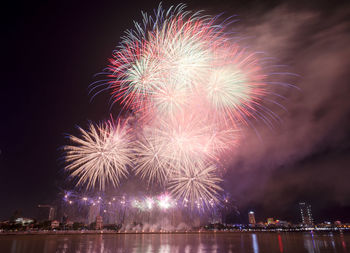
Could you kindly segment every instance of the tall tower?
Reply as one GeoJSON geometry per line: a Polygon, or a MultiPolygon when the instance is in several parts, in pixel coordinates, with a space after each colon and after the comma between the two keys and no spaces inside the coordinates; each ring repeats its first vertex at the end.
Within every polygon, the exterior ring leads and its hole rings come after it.
{"type": "Polygon", "coordinates": [[[98,230],[102,230],[103,228],[103,220],[102,216],[97,216],[96,218],[96,222],[95,229],[98,230]]]}
{"type": "Polygon", "coordinates": [[[249,223],[249,224],[255,226],[256,222],[255,217],[255,215],[253,211],[251,211],[248,213],[249,223]]]}
{"type": "Polygon", "coordinates": [[[304,202],[300,202],[299,204],[300,212],[303,225],[304,224],[308,225],[312,225],[313,223],[313,221],[311,209],[311,205],[308,204],[304,202]]]}

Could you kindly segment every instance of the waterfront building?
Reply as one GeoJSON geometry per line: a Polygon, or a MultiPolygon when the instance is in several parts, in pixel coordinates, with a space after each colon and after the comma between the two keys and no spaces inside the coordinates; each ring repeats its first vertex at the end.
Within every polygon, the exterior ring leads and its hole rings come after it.
{"type": "Polygon", "coordinates": [[[288,221],[278,220],[276,220],[276,225],[278,225],[280,227],[287,227],[291,225],[288,221]]]}
{"type": "Polygon", "coordinates": [[[59,225],[59,221],[55,220],[54,219],[51,223],[51,228],[53,229],[58,228],[60,224],[59,225]]]}
{"type": "Polygon", "coordinates": [[[341,221],[338,220],[334,222],[334,225],[337,226],[341,226],[342,225],[341,221]]]}
{"type": "Polygon", "coordinates": [[[34,223],[34,220],[29,218],[26,218],[20,217],[16,219],[15,222],[17,224],[21,224],[22,226],[26,226],[30,224],[34,223]]]}
{"type": "Polygon", "coordinates": [[[273,219],[275,218],[267,218],[267,225],[275,225],[276,223],[277,222],[273,219]]]}
{"type": "Polygon", "coordinates": [[[311,210],[311,205],[308,204],[304,202],[300,202],[299,205],[301,217],[302,223],[306,225],[312,225],[314,223],[311,210]]]}
{"type": "Polygon", "coordinates": [[[103,228],[103,217],[101,216],[97,216],[96,219],[96,225],[95,229],[98,230],[102,230],[103,228]]]}
{"type": "Polygon", "coordinates": [[[254,212],[252,211],[251,210],[248,214],[249,222],[250,225],[255,226],[256,225],[256,221],[254,212]]]}

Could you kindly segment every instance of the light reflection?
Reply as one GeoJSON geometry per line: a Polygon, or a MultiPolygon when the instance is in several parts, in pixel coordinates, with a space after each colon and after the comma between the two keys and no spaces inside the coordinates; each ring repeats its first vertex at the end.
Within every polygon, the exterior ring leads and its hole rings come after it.
{"type": "MultiPolygon", "coordinates": [[[[304,247],[307,249],[308,253],[320,253],[322,249],[324,246],[323,239],[324,241],[327,237],[326,238],[322,235],[320,234],[314,234],[312,231],[311,233],[307,234],[304,235],[304,247]]],[[[334,252],[336,252],[335,250],[334,252]]]]}
{"type": "Polygon", "coordinates": [[[205,246],[201,243],[200,242],[198,248],[197,253],[201,253],[205,252],[205,246]]]}
{"type": "Polygon", "coordinates": [[[322,252],[335,253],[350,253],[346,247],[349,240],[349,234],[343,234],[335,232],[327,234],[321,233],[281,233],[277,234],[271,233],[227,233],[217,233],[214,237],[214,233],[180,234],[173,235],[171,234],[123,234],[117,235],[113,234],[93,235],[65,235],[61,237],[42,235],[35,240],[29,239],[32,237],[17,237],[10,240],[0,242],[0,252],[7,252],[16,253],[25,252],[30,253],[45,252],[49,253],[60,252],[113,253],[111,252],[158,253],[215,253],[219,252],[244,253],[264,253],[277,252],[281,253],[288,252],[299,252],[318,253],[322,252]]]}
{"type": "Polygon", "coordinates": [[[219,248],[218,245],[215,243],[212,247],[211,253],[218,253],[219,251],[218,252],[219,248]]]}
{"type": "Polygon", "coordinates": [[[259,250],[257,238],[256,234],[252,234],[252,244],[254,252],[255,253],[259,253],[259,250]]]}
{"type": "Polygon", "coordinates": [[[333,233],[330,233],[329,235],[331,239],[332,248],[335,249],[335,243],[333,235],[333,233]]]}
{"type": "Polygon", "coordinates": [[[16,253],[17,251],[17,240],[13,240],[12,242],[11,249],[11,253],[16,253]]]}
{"type": "Polygon", "coordinates": [[[146,252],[148,253],[152,253],[153,251],[151,243],[150,245],[149,243],[148,248],[146,252]]]}
{"type": "Polygon", "coordinates": [[[341,233],[340,236],[342,246],[344,250],[345,253],[346,251],[346,243],[345,242],[343,233],[341,233]]]}
{"type": "Polygon", "coordinates": [[[161,245],[161,247],[159,249],[158,253],[170,253],[171,251],[170,245],[168,244],[164,244],[166,245],[161,245]]]}
{"type": "Polygon", "coordinates": [[[281,236],[279,233],[278,235],[279,249],[281,253],[283,253],[283,245],[282,241],[281,236]]]}

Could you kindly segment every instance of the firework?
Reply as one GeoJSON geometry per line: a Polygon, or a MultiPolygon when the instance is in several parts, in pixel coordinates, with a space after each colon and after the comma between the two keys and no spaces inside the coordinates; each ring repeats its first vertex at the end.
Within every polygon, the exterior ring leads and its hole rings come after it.
{"type": "Polygon", "coordinates": [[[165,185],[168,177],[171,173],[171,167],[167,158],[166,160],[165,151],[166,144],[161,140],[154,130],[146,127],[143,131],[143,135],[140,140],[136,141],[134,148],[137,155],[135,157],[135,168],[134,168],[136,175],[139,175],[142,179],[146,179],[149,183],[156,182],[165,185]]]}
{"type": "Polygon", "coordinates": [[[147,197],[145,201],[146,207],[147,209],[151,210],[152,209],[154,204],[154,200],[152,198],[148,197],[147,197]]]}
{"type": "Polygon", "coordinates": [[[143,24],[136,23],[136,29],[127,31],[119,49],[115,51],[111,65],[107,69],[108,78],[107,83],[112,88],[112,92],[115,99],[134,109],[155,109],[158,114],[173,115],[187,106],[193,90],[204,78],[206,72],[211,69],[213,55],[210,49],[220,41],[221,28],[212,24],[213,20],[202,16],[198,13],[184,12],[184,5],[180,5],[167,11],[163,9],[160,4],[155,18],[144,14],[143,24]]]}
{"type": "Polygon", "coordinates": [[[178,199],[182,199],[184,204],[189,204],[192,209],[196,205],[198,208],[205,207],[211,208],[213,202],[214,203],[218,202],[218,192],[223,190],[218,184],[223,180],[216,176],[216,167],[213,165],[206,165],[202,163],[197,162],[194,167],[190,168],[185,168],[182,170],[177,172],[170,180],[169,185],[169,189],[172,195],[173,195],[178,199]]]}
{"type": "Polygon", "coordinates": [[[207,102],[212,109],[208,111],[219,116],[221,122],[229,120],[230,124],[240,122],[246,122],[246,118],[251,117],[258,106],[263,96],[267,94],[267,88],[264,82],[267,76],[261,73],[261,66],[256,54],[250,53],[243,49],[240,49],[238,45],[227,45],[217,50],[216,55],[212,70],[207,76],[207,81],[203,86],[203,96],[207,98],[207,102]]]}
{"type": "MultiPolygon", "coordinates": [[[[265,109],[271,118],[276,115],[261,105],[264,97],[268,93],[267,76],[258,55],[238,45],[227,30],[230,19],[219,23],[220,16],[205,16],[198,12],[184,11],[185,5],[180,4],[165,11],[160,4],[154,15],[143,14],[143,23],[135,23],[135,28],[127,31],[120,45],[114,52],[110,64],[103,73],[107,76],[106,80],[98,81],[92,90],[97,91],[102,87],[111,91],[114,101],[133,111],[141,127],[132,146],[126,125],[108,123],[98,125],[90,124],[88,132],[80,128],[81,138],[69,136],[74,145],[65,146],[67,162],[71,163],[65,167],[73,177],[79,178],[77,184],[86,184],[88,189],[97,186],[104,190],[106,182],[110,182],[117,187],[120,180],[128,174],[127,168],[131,163],[136,174],[150,183],[157,183],[167,188],[176,198],[199,208],[203,206],[210,207],[217,201],[217,193],[222,190],[219,185],[221,179],[216,176],[223,155],[236,144],[240,130],[252,118],[260,117],[265,121],[270,121],[263,114],[265,109]]],[[[152,209],[154,201],[149,199],[144,202],[136,201],[135,206],[152,209]]],[[[166,210],[168,196],[158,202],[162,204],[166,210]]]]}
{"type": "Polygon", "coordinates": [[[207,108],[206,113],[212,114],[214,112],[220,120],[228,123],[246,122],[246,118],[252,117],[262,98],[267,93],[264,81],[267,76],[260,73],[261,65],[256,54],[250,53],[245,49],[241,49],[229,34],[225,32],[228,22],[218,23],[218,16],[204,16],[199,12],[184,11],[185,5],[180,5],[164,10],[160,4],[154,16],[143,13],[144,18],[142,24],[135,22],[135,30],[128,30],[119,47],[114,53],[111,62],[105,73],[109,78],[105,80],[112,93],[115,101],[119,101],[127,107],[153,117],[154,113],[163,117],[173,117],[199,106],[203,105],[207,108]]]}
{"type": "Polygon", "coordinates": [[[115,186],[119,185],[120,179],[128,174],[127,166],[131,164],[130,151],[130,145],[131,141],[129,135],[127,126],[119,121],[116,125],[111,121],[99,124],[89,124],[88,130],[85,130],[79,127],[78,128],[81,134],[81,138],[71,135],[69,137],[71,144],[64,147],[65,155],[65,159],[67,163],[65,169],[70,172],[71,176],[78,178],[77,185],[85,185],[89,189],[97,186],[101,189],[105,189],[106,183],[109,182],[115,186]]]}
{"type": "Polygon", "coordinates": [[[202,121],[197,115],[178,118],[174,121],[167,121],[160,119],[156,125],[145,126],[143,130],[143,134],[139,141],[136,142],[135,149],[137,155],[135,157],[135,171],[142,179],[146,179],[150,183],[157,182],[165,186],[173,173],[181,169],[188,168],[193,168],[198,161],[212,161],[219,162],[221,155],[236,143],[237,137],[237,131],[230,129],[221,129],[214,124],[210,124],[206,121],[202,121]]]}
{"type": "Polygon", "coordinates": [[[168,209],[174,205],[174,202],[168,194],[164,194],[160,196],[159,196],[158,200],[158,204],[159,208],[163,210],[167,210],[168,209]]]}

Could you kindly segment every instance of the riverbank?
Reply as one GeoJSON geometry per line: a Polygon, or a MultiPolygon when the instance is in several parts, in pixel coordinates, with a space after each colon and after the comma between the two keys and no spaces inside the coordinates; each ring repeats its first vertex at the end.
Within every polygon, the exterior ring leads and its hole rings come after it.
{"type": "Polygon", "coordinates": [[[251,229],[249,230],[233,230],[223,231],[215,230],[211,231],[207,230],[191,231],[124,231],[102,230],[83,230],[79,231],[75,230],[54,230],[32,231],[1,231],[0,236],[13,235],[90,235],[113,234],[173,234],[217,234],[240,233],[298,233],[302,232],[303,233],[307,232],[318,233],[322,233],[337,232],[339,233],[350,232],[350,229],[333,229],[321,230],[317,229],[299,230],[255,230],[251,229]]]}

